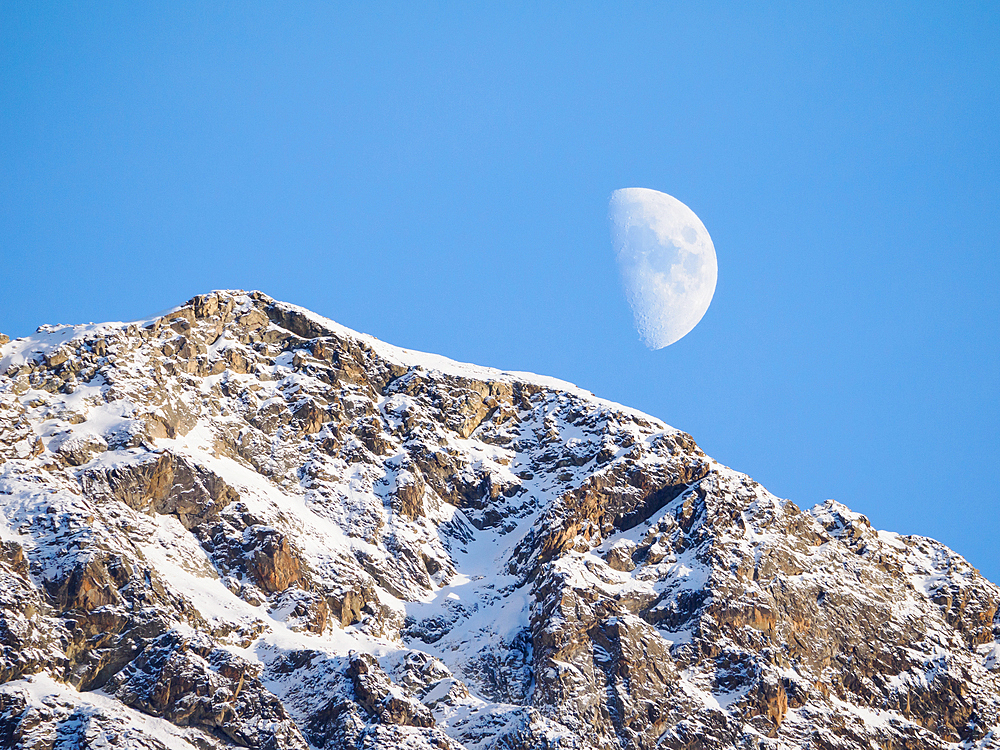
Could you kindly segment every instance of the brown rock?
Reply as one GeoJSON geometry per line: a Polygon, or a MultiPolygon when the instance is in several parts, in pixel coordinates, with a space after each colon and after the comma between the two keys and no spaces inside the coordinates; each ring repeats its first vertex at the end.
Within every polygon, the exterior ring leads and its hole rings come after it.
{"type": "Polygon", "coordinates": [[[45,581],[49,595],[61,611],[75,609],[92,610],[106,605],[115,604],[120,601],[116,587],[108,572],[105,556],[99,553],[92,553],[70,567],[66,574],[45,581]]]}
{"type": "Polygon", "coordinates": [[[277,600],[270,609],[272,616],[282,616],[290,629],[317,633],[323,633],[330,619],[330,608],[326,598],[318,593],[289,588],[277,600]]]}
{"type": "Polygon", "coordinates": [[[416,519],[424,515],[423,498],[426,490],[426,486],[419,476],[411,471],[407,471],[401,476],[397,476],[394,507],[401,515],[411,519],[416,519]]]}
{"type": "Polygon", "coordinates": [[[293,412],[293,417],[298,423],[303,434],[309,435],[317,433],[322,429],[324,424],[330,420],[329,414],[311,399],[306,401],[293,412]]]}
{"type": "Polygon", "coordinates": [[[289,587],[302,581],[303,570],[299,555],[294,547],[284,535],[273,528],[262,526],[253,526],[244,533],[244,551],[248,560],[247,569],[254,583],[264,591],[270,593],[283,591],[289,587]]]}
{"type": "Polygon", "coordinates": [[[190,462],[187,458],[168,452],[155,452],[136,462],[87,471],[80,478],[86,493],[99,498],[106,497],[118,500],[137,510],[146,512],[176,515],[184,526],[189,529],[217,516],[220,510],[239,498],[237,492],[213,472],[190,462]]]}
{"type": "Polygon", "coordinates": [[[634,544],[631,543],[627,544],[620,544],[613,547],[606,553],[605,560],[612,569],[623,572],[629,572],[635,569],[635,564],[632,559],[632,554],[635,548],[634,544]]]}

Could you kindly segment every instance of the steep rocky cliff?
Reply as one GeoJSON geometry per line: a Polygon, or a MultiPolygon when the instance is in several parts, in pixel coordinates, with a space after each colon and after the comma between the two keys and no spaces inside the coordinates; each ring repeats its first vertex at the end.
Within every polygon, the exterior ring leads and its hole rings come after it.
{"type": "Polygon", "coordinates": [[[259,293],[219,292],[201,296],[161,317],[137,323],[47,327],[0,348],[0,746],[35,748],[426,748],[524,750],[535,748],[981,748],[1000,747],[1000,591],[953,551],[929,539],[882,532],[834,501],[804,510],[706,456],[686,433],[553,379],[475,367],[395,348],[259,293]]]}

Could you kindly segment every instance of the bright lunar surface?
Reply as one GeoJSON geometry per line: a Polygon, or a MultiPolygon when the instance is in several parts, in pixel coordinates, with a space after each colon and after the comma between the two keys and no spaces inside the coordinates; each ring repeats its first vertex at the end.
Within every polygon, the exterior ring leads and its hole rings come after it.
{"type": "Polygon", "coordinates": [[[625,188],[614,191],[611,197],[609,214],[614,248],[626,295],[634,314],[637,329],[646,345],[653,350],[673,344],[692,330],[702,318],[710,305],[716,287],[718,271],[715,249],[707,230],[692,210],[671,195],[645,188],[625,188]]]}

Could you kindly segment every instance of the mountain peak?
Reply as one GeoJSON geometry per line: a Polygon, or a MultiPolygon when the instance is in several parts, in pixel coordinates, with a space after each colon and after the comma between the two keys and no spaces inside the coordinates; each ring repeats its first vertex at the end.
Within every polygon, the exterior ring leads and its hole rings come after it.
{"type": "Polygon", "coordinates": [[[953,551],[932,540],[875,531],[866,518],[832,501],[806,511],[706,456],[691,437],[656,419],[552,378],[480,367],[395,347],[259,292],[224,290],[198,296],[162,315],[134,322],[42,327],[34,335],[0,344],[0,734],[10,746],[38,747],[70,730],[85,746],[142,739],[143,747],[485,748],[990,747],[1000,732],[1000,592],[953,551]]]}

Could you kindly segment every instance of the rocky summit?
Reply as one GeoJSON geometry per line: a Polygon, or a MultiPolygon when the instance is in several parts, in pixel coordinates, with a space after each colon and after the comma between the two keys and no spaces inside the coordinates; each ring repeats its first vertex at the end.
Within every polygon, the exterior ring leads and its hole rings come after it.
{"type": "Polygon", "coordinates": [[[140,322],[42,327],[32,336],[0,344],[0,748],[295,749],[637,750],[695,748],[1000,748],[1000,592],[961,557],[934,540],[874,530],[866,518],[833,501],[804,510],[705,455],[690,436],[648,416],[553,379],[483,368],[396,348],[263,294],[233,291],[202,295],[162,316],[140,322]]]}

